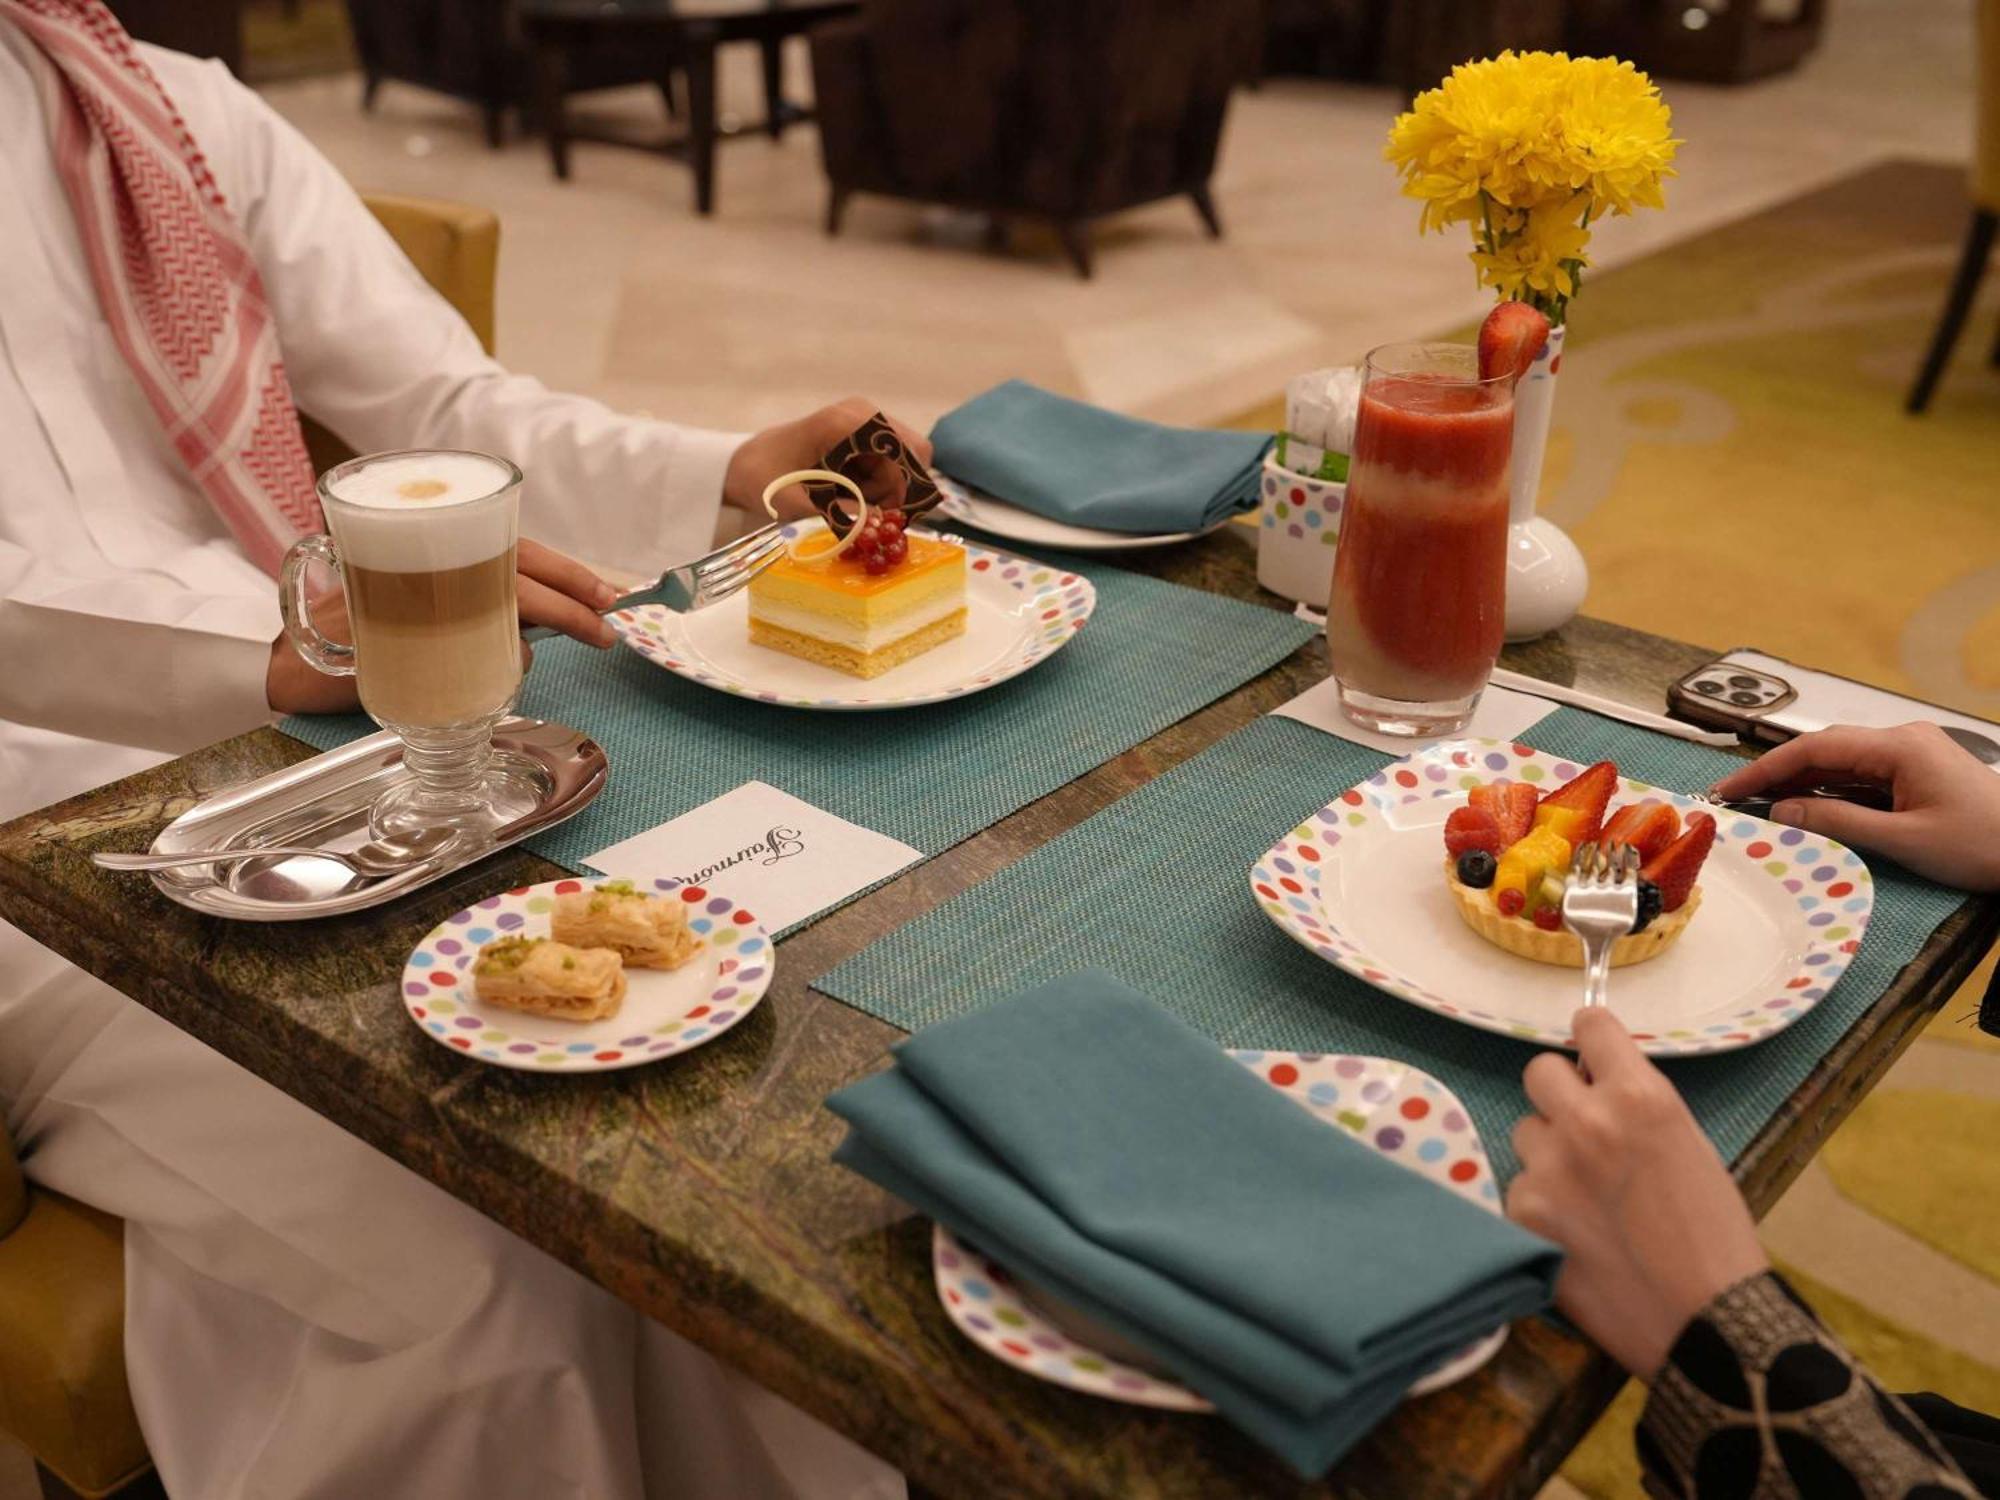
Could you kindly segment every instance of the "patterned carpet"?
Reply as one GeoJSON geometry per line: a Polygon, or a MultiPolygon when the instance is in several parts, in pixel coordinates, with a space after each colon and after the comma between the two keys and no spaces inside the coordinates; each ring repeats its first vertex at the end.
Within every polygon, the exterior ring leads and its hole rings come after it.
{"type": "MultiPolygon", "coordinates": [[[[1982,715],[2000,717],[2000,372],[1991,366],[2000,277],[1993,277],[1928,416],[1907,418],[1900,402],[1938,314],[1967,216],[1961,170],[1891,162],[1594,279],[1576,305],[1566,348],[1542,506],[1578,539],[1594,571],[1588,612],[1631,626],[1713,644],[1753,646],[1982,715]]],[[[1897,1389],[1932,1389],[1970,1406],[2000,1411],[2000,1046],[1971,1027],[1990,959],[1766,1220],[1765,1240],[1830,1322],[1897,1389]]],[[[1552,1493],[1611,1499],[1640,1494],[1629,1434],[1643,1393],[1630,1388],[1573,1458],[1552,1493]]],[[[1282,414],[1277,404],[1244,415],[1242,425],[1269,425],[1282,414]]]]}

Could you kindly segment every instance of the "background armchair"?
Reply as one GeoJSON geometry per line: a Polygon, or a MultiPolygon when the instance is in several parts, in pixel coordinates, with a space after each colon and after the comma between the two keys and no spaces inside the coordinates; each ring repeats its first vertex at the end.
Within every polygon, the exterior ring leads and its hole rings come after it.
{"type": "MultiPolygon", "coordinates": [[[[527,106],[532,96],[531,64],[511,0],[346,0],[351,26],[364,77],[364,108],[369,106],[384,78],[408,82],[470,101],[481,108],[489,145],[499,146],[504,141],[507,110],[527,106]]],[[[648,82],[658,85],[672,111],[671,59],[612,35],[600,45],[579,46],[567,59],[568,91],[576,92],[648,82]]]]}
{"type": "Polygon", "coordinates": [[[830,184],[827,232],[837,234],[847,199],[858,190],[1009,216],[1030,214],[1052,220],[1080,274],[1090,275],[1089,221],[1166,197],[1188,195],[1213,235],[1222,231],[1208,191],[1230,92],[1248,73],[1260,44],[1257,8],[1229,0],[1030,0],[864,0],[859,17],[817,28],[810,38],[825,168],[830,184]]]}

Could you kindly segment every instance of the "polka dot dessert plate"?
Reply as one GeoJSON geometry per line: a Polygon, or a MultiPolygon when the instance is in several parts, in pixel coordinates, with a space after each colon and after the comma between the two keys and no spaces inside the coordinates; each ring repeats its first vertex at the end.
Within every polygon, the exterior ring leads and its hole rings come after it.
{"type": "Polygon", "coordinates": [[[473,994],[472,963],[481,945],[505,936],[548,937],[555,896],[602,882],[567,879],[507,891],[450,916],[427,935],[409,957],[402,975],[403,1001],[412,1020],[437,1042],[485,1062],[528,1071],[572,1073],[602,1071],[650,1063],[700,1046],[727,1031],[758,1005],[769,985],[775,962],[771,940],[751,912],[698,886],[682,887],[670,879],[654,882],[659,891],[689,903],[689,927],[704,939],[704,950],[676,970],[626,967],[627,993],[616,1017],[588,1022],[567,1022],[480,1003],[473,994]]]}
{"type": "MultiPolygon", "coordinates": [[[[1569,1020],[1581,998],[1581,973],[1510,955],[1476,935],[1459,919],[1444,874],[1443,824],[1471,786],[1504,777],[1554,789],[1582,768],[1524,745],[1475,740],[1444,741],[1396,762],[1309,817],[1256,862],[1249,878],[1255,900],[1277,926],[1304,947],[1395,997],[1461,1022],[1540,1044],[1569,1047],[1569,1020]]],[[[1873,879],[1858,855],[1837,843],[1626,779],[1614,797],[1615,805],[1650,797],[1717,817],[1717,838],[1699,877],[1703,902],[1679,940],[1658,958],[1612,971],[1609,1002],[1646,1052],[1659,1057],[1685,1057],[1733,1050],[1766,1039],[1814,1008],[1843,973],[1863,939],[1873,904],[1873,879]]]]}
{"type": "MultiPolygon", "coordinates": [[[[1459,1100],[1441,1082],[1419,1069],[1389,1059],[1238,1050],[1230,1055],[1324,1123],[1351,1133],[1383,1155],[1497,1215],[1501,1203],[1483,1142],[1459,1100]]],[[[933,1275],[944,1310],[958,1329],[993,1357],[1047,1381],[1114,1400],[1172,1411],[1213,1412],[1210,1402],[1077,1314],[1022,1286],[999,1266],[940,1224],[933,1227],[933,1275]]],[[[1485,1365],[1506,1341],[1504,1326],[1477,1340],[1412,1386],[1409,1394],[1420,1395],[1447,1386],[1485,1365]]]]}
{"type": "MultiPolygon", "coordinates": [[[[949,476],[933,471],[933,477],[944,499],[937,513],[987,534],[1031,546],[1053,547],[1078,552],[1140,550],[1178,544],[1208,533],[1191,531],[1151,534],[1123,533],[1079,526],[1044,517],[967,486],[949,476]]],[[[1227,517],[1216,526],[1229,524],[1227,517]]]]}
{"type": "Polygon", "coordinates": [[[716,690],[789,707],[841,711],[885,710],[939,702],[974,693],[1023,674],[1060,650],[1089,619],[1097,603],[1094,586],[1081,576],[967,543],[967,629],[964,633],[868,681],[752,643],[748,637],[748,594],[742,591],[702,610],[680,614],[654,604],[608,616],[626,646],[670,672],[716,690]]]}

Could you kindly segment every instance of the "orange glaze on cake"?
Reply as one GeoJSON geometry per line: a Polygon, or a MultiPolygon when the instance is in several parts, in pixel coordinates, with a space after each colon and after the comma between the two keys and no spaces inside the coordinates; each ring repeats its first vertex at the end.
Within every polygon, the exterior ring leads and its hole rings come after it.
{"type": "Polygon", "coordinates": [[[843,558],[797,560],[787,557],[756,577],[749,586],[751,641],[864,678],[875,676],[965,631],[966,553],[960,545],[911,534],[903,562],[881,574],[870,575],[862,564],[843,558]]]}

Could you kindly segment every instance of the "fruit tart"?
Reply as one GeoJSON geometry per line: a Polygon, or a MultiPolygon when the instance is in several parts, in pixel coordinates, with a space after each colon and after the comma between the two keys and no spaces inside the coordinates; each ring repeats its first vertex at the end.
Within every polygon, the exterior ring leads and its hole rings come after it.
{"type": "Polygon", "coordinates": [[[1650,960],[1670,948],[1690,923],[1702,900],[1697,878],[1716,836],[1715,819],[1700,811],[1683,818],[1671,804],[1650,798],[1610,810],[1620,778],[1615,763],[1596,763],[1559,789],[1542,796],[1528,783],[1502,780],[1472,789],[1465,807],[1454,810],[1445,824],[1446,879],[1461,918],[1480,936],[1520,958],[1580,969],[1584,961],[1582,941],[1561,926],[1561,904],[1575,850],[1586,842],[1629,844],[1641,857],[1638,911],[1632,931],[1613,945],[1610,962],[1616,968],[1650,960]]]}

